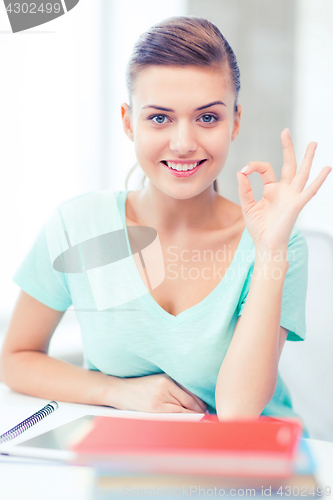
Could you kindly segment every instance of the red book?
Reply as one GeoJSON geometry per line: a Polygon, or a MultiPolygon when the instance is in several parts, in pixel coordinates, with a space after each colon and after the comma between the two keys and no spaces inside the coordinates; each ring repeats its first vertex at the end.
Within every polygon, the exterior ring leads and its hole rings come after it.
{"type": "Polygon", "coordinates": [[[120,417],[95,417],[85,436],[70,448],[78,454],[77,463],[88,463],[118,471],[146,473],[223,475],[227,476],[288,477],[293,475],[293,464],[302,430],[301,424],[294,420],[279,420],[268,417],[261,417],[257,420],[244,420],[219,422],[215,415],[206,417],[200,422],[124,418],[120,417]]]}

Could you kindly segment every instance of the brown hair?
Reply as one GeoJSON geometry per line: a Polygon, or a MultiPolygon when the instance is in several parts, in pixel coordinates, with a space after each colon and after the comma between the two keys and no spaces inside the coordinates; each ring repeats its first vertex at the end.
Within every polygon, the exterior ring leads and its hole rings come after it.
{"type": "MultiPolygon", "coordinates": [[[[136,77],[141,69],[149,65],[178,66],[220,67],[224,66],[228,68],[231,82],[235,97],[235,113],[237,109],[237,101],[240,88],[240,73],[234,52],[218,28],[208,20],[196,17],[177,16],[169,18],[153,26],[140,36],[134,47],[132,54],[127,66],[126,75],[126,83],[128,94],[130,111],[132,106],[132,94],[134,89],[136,77]]],[[[128,173],[125,183],[126,189],[130,176],[137,164],[137,162],[128,173]]],[[[217,191],[217,181],[214,180],[214,190],[217,191]]],[[[143,188],[146,176],[144,176],[142,182],[143,188]]]]}

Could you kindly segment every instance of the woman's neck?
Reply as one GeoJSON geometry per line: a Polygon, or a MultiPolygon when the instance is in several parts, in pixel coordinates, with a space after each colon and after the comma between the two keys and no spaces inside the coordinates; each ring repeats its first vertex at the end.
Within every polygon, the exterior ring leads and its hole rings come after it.
{"type": "MultiPolygon", "coordinates": [[[[181,232],[188,232],[190,233],[221,229],[221,215],[223,219],[221,209],[224,199],[214,191],[212,187],[189,199],[175,199],[159,190],[150,183],[141,190],[135,192],[134,198],[128,216],[139,224],[144,224],[169,234],[175,234],[181,232]]],[[[229,218],[230,214],[225,213],[226,220],[229,218]]]]}

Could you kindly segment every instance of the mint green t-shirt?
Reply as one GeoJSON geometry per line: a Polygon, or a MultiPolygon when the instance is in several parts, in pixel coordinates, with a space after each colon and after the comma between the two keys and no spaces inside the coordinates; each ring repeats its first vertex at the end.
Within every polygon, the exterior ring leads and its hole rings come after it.
{"type": "MultiPolygon", "coordinates": [[[[64,311],[73,304],[80,325],[86,367],[119,377],[137,377],[160,373],[165,373],[204,401],[211,413],[216,413],[215,390],[218,373],[230,343],[238,317],[242,314],[250,287],[255,257],[255,246],[246,228],[243,233],[235,255],[224,277],[208,296],[199,303],[176,316],[171,315],[158,305],[149,292],[136,266],[130,248],[125,216],[126,191],[116,192],[107,190],[95,193],[87,193],[62,203],[43,226],[27,256],[13,277],[15,283],[27,293],[42,303],[55,310],[64,311]],[[76,246],[84,263],[83,246],[87,240],[116,231],[126,237],[128,256],[92,269],[66,273],[55,270],[53,265],[58,256],[76,246]]],[[[295,225],[290,238],[288,252],[289,267],[284,283],[281,319],[280,324],[289,331],[287,340],[296,341],[305,339],[305,307],[307,283],[307,265],[308,253],[306,241],[300,230],[295,225]]],[[[293,411],[289,391],[279,375],[274,395],[263,411],[262,415],[298,417],[293,411]]],[[[156,287],[163,279],[164,271],[150,275],[150,248],[141,251],[152,286],[156,287]]],[[[154,255],[160,255],[156,241],[151,246],[155,251],[154,255]]]]}

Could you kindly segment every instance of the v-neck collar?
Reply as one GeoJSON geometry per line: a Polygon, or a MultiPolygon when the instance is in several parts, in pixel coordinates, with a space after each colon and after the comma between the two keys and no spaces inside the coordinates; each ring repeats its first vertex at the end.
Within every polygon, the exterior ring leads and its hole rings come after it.
{"type": "MultiPolygon", "coordinates": [[[[172,327],[176,327],[191,319],[193,319],[211,307],[228,289],[226,275],[243,260],[244,254],[241,249],[245,244],[246,239],[251,239],[245,227],[233,258],[224,276],[218,284],[205,298],[195,305],[183,311],[176,316],[173,315],[164,310],[154,299],[145,286],[137,268],[134,259],[129,259],[130,274],[132,279],[138,289],[147,291],[142,296],[151,311],[160,319],[172,327]]],[[[118,208],[124,225],[129,254],[132,255],[131,249],[128,236],[126,221],[126,203],[128,191],[118,191],[118,208]]],[[[237,277],[237,272],[233,274],[237,277]]]]}

